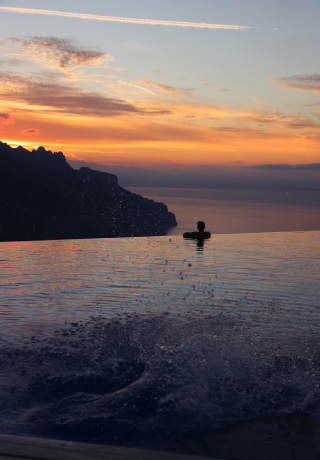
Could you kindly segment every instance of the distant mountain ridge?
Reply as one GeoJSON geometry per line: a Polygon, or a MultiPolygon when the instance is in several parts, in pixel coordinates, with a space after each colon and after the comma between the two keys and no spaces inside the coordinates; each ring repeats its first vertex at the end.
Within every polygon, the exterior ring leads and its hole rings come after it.
{"type": "Polygon", "coordinates": [[[0,241],[75,238],[138,236],[162,235],[176,225],[176,220],[165,204],[152,201],[130,192],[119,186],[117,176],[85,167],[75,170],[67,162],[62,152],[53,153],[41,147],[31,152],[21,147],[13,148],[0,141],[0,241]]]}

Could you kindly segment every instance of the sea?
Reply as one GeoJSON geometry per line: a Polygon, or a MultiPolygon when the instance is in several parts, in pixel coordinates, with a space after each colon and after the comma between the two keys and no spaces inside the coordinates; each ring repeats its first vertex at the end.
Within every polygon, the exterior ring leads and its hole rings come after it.
{"type": "MultiPolygon", "coordinates": [[[[265,459],[319,459],[320,419],[320,228],[268,231],[245,224],[246,215],[259,222],[255,213],[269,207],[269,215],[279,211],[274,205],[251,203],[244,212],[245,204],[204,202],[202,197],[194,208],[188,208],[188,201],[181,202],[177,217],[182,223],[168,235],[159,237],[14,242],[0,242],[0,432],[4,433],[135,447],[238,460],[265,459]],[[181,233],[201,217],[213,233],[211,239],[203,242],[184,240],[181,233]],[[243,216],[241,225],[235,221],[240,218],[239,205],[243,216]],[[223,215],[228,218],[219,233],[223,215]]],[[[312,210],[304,209],[303,217],[310,223],[312,210]]],[[[300,208],[287,213],[302,213],[300,208]]]]}

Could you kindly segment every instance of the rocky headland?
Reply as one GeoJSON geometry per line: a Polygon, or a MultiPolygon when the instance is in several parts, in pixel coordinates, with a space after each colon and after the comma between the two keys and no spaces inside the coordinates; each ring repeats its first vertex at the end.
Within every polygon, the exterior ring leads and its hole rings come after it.
{"type": "Polygon", "coordinates": [[[0,141],[0,241],[34,240],[53,239],[165,235],[177,223],[173,213],[169,212],[167,206],[128,191],[121,187],[116,176],[84,167],[76,170],[70,166],[61,152],[53,153],[40,147],[36,150],[29,151],[21,147],[13,148],[0,141]]]}

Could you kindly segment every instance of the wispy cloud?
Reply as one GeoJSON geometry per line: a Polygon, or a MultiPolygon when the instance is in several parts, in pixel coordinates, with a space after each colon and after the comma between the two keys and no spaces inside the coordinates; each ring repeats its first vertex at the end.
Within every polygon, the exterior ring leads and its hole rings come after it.
{"type": "Polygon", "coordinates": [[[118,82],[119,85],[126,87],[137,89],[142,91],[148,94],[153,95],[155,93],[150,90],[135,82],[132,82],[120,80],[118,82]]]}
{"type": "Polygon", "coordinates": [[[33,136],[38,135],[40,134],[40,130],[36,128],[31,128],[29,129],[24,129],[21,133],[22,135],[33,136]]]}
{"type": "Polygon", "coordinates": [[[171,86],[158,83],[147,80],[144,80],[140,82],[142,85],[152,87],[168,94],[173,95],[188,95],[192,92],[191,91],[190,89],[182,89],[171,86]]]}
{"type": "Polygon", "coordinates": [[[273,81],[278,84],[285,88],[298,91],[305,92],[309,92],[320,93],[320,74],[306,74],[302,75],[297,75],[286,77],[273,78],[273,81]]]}
{"type": "Polygon", "coordinates": [[[105,53],[91,50],[82,49],[74,45],[71,40],[52,37],[33,37],[26,39],[10,38],[8,41],[19,47],[24,56],[26,54],[38,61],[45,61],[50,67],[59,68],[64,71],[85,65],[99,65],[104,61],[109,60],[113,60],[112,56],[105,53]]]}
{"type": "Polygon", "coordinates": [[[186,28],[209,29],[241,30],[247,30],[251,28],[250,26],[238,25],[213,24],[209,23],[197,22],[181,21],[163,20],[139,18],[133,18],[112,16],[108,16],[92,14],[71,12],[52,10],[12,7],[4,6],[0,7],[0,11],[24,14],[42,15],[63,17],[77,19],[91,20],[107,22],[113,22],[133,24],[143,25],[162,26],[186,28]]]}
{"type": "Polygon", "coordinates": [[[296,128],[299,124],[306,123],[310,126],[310,120],[308,117],[291,114],[282,113],[277,111],[272,111],[271,113],[265,112],[257,112],[247,115],[247,118],[259,124],[281,125],[290,127],[294,123],[296,128]]]}
{"type": "Polygon", "coordinates": [[[149,80],[133,81],[118,80],[118,84],[121,86],[130,88],[137,89],[145,93],[150,95],[155,96],[156,94],[153,89],[159,90],[163,93],[174,96],[189,95],[192,91],[188,89],[182,89],[150,81],[149,80]]]}
{"type": "MultiPolygon", "coordinates": [[[[125,100],[111,97],[107,97],[102,94],[85,90],[74,85],[70,85],[63,81],[59,74],[47,72],[45,75],[39,75],[33,74],[32,78],[24,77],[12,72],[0,72],[0,98],[4,101],[27,104],[29,110],[35,110],[50,113],[56,113],[72,115],[79,115],[89,117],[112,117],[132,114],[150,116],[168,115],[170,113],[167,107],[163,108],[154,107],[149,104],[145,106],[128,102],[125,100]]],[[[2,114],[4,119],[7,114],[2,114]]]]}
{"type": "MultiPolygon", "coordinates": [[[[204,126],[220,130],[218,134],[231,135],[249,134],[243,131],[249,128],[252,137],[270,134],[283,129],[301,134],[308,134],[320,128],[313,118],[294,114],[263,110],[237,110],[222,106],[205,105],[183,100],[173,102],[166,100],[153,102],[150,98],[109,97],[104,93],[89,91],[74,83],[70,84],[64,80],[64,76],[57,73],[34,74],[25,76],[12,72],[0,72],[0,97],[2,101],[16,105],[21,104],[30,111],[39,111],[47,113],[78,115],[87,117],[106,118],[124,115],[135,115],[141,117],[164,117],[168,123],[199,123],[204,126]],[[231,126],[225,127],[226,120],[231,126]]],[[[135,89],[151,92],[148,86],[144,87],[137,82],[117,81],[118,85],[135,89]]],[[[2,117],[2,123],[9,121],[7,111],[11,107],[7,105],[2,117]]],[[[152,88],[158,84],[150,82],[152,88]]]]}
{"type": "Polygon", "coordinates": [[[106,117],[132,113],[146,113],[133,105],[120,99],[108,98],[96,93],[87,91],[61,82],[55,74],[47,74],[46,78],[33,76],[30,80],[20,76],[11,72],[0,72],[0,96],[2,100],[26,103],[32,110],[32,107],[39,109],[53,111],[60,113],[101,117],[106,117]]]}
{"type": "Polygon", "coordinates": [[[314,170],[320,171],[320,163],[312,163],[308,164],[264,164],[255,166],[253,167],[257,169],[272,170],[286,170],[290,171],[299,170],[305,170],[316,171],[314,170]]]}

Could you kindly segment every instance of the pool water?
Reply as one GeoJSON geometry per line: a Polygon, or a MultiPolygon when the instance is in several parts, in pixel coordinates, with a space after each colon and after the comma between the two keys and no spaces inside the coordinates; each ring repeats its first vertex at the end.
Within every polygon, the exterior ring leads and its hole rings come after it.
{"type": "Polygon", "coordinates": [[[314,333],[319,333],[320,253],[320,232],[278,233],[215,235],[201,247],[194,240],[183,240],[182,236],[139,238],[72,240],[0,243],[0,316],[4,335],[16,334],[17,330],[24,331],[36,330],[46,324],[57,326],[67,321],[78,321],[99,313],[108,319],[117,313],[132,312],[163,312],[182,313],[187,310],[196,313],[228,312],[243,317],[248,322],[284,334],[295,333],[302,329],[314,333]]]}
{"type": "Polygon", "coordinates": [[[302,449],[308,459],[319,459],[320,395],[319,295],[320,287],[320,232],[289,232],[249,234],[215,235],[203,244],[174,235],[162,237],[0,243],[0,318],[1,326],[0,349],[0,432],[99,443],[115,444],[247,460],[259,458],[290,459],[302,449]]]}

